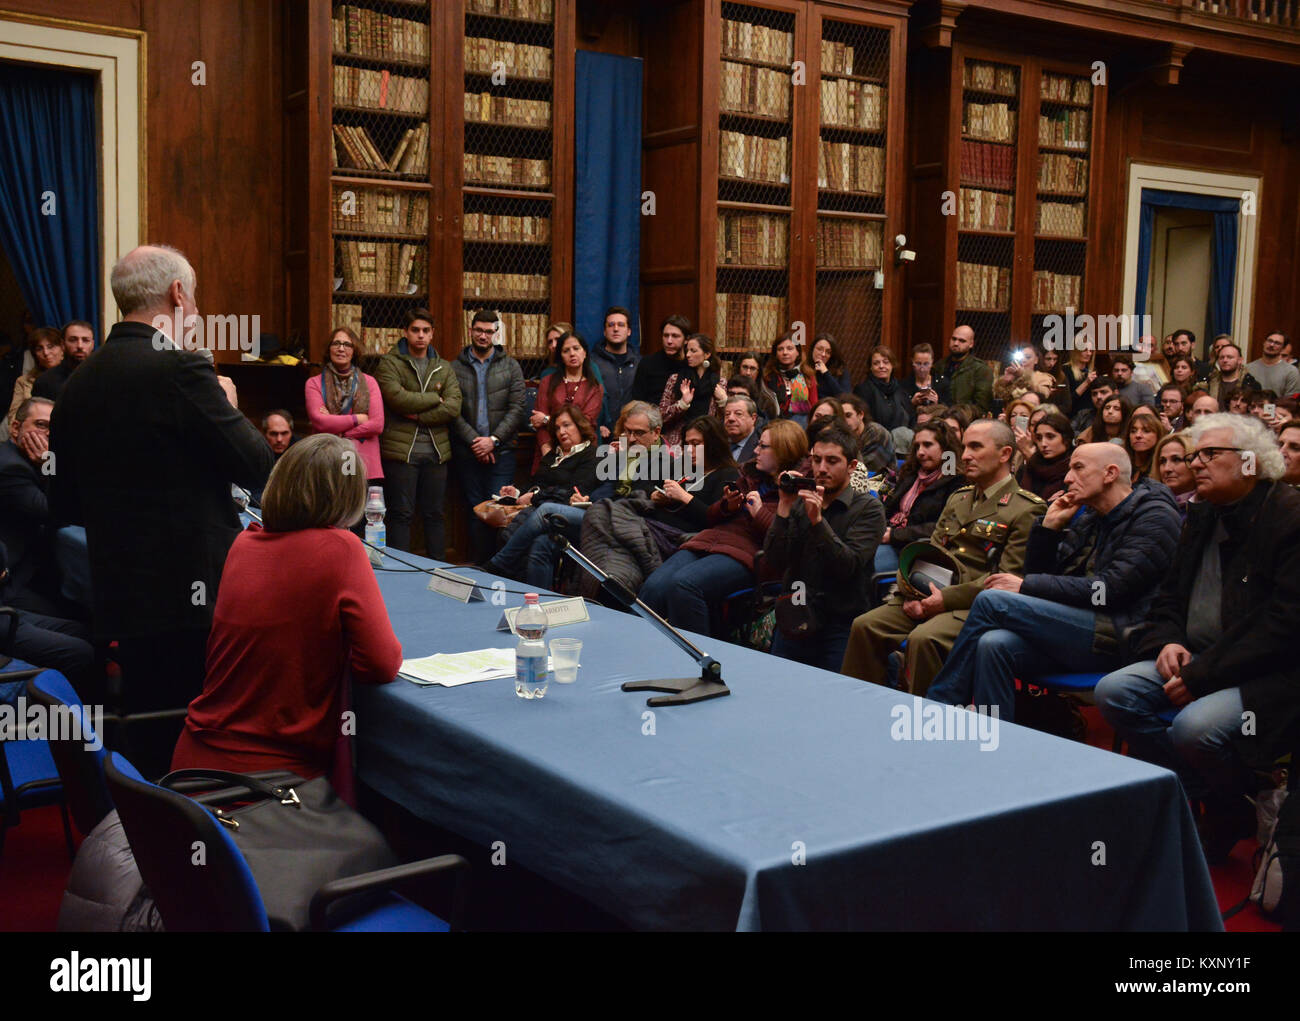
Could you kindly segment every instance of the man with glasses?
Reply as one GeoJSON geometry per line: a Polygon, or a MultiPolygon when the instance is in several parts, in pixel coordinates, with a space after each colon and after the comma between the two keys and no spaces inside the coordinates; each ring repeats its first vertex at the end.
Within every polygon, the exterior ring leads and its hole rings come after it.
{"type": "MultiPolygon", "coordinates": [[[[594,365],[599,368],[604,388],[604,396],[599,425],[599,433],[602,440],[608,438],[626,403],[632,399],[632,389],[640,357],[638,353],[629,349],[630,327],[630,312],[625,308],[613,305],[605,314],[602,341],[593,348],[591,355],[594,365]]],[[[652,403],[658,402],[656,396],[652,403]]]]}
{"type": "Polygon", "coordinates": [[[1139,757],[1177,772],[1189,797],[1202,799],[1201,838],[1209,862],[1223,862],[1238,840],[1255,832],[1255,810],[1246,797],[1256,789],[1251,767],[1269,768],[1275,756],[1290,749],[1300,718],[1300,677],[1295,668],[1295,620],[1300,607],[1300,492],[1280,483],[1286,467],[1271,432],[1260,422],[1241,416],[1220,413],[1201,416],[1188,433],[1194,452],[1185,458],[1195,477],[1197,500],[1191,504],[1174,560],[1154,600],[1146,625],[1129,644],[1138,661],[1101,679],[1095,693],[1099,710],[1139,757]],[[1171,724],[1161,716],[1176,710],[1171,724]]]}
{"type": "Polygon", "coordinates": [[[1179,385],[1171,382],[1162,386],[1158,394],[1158,403],[1157,408],[1162,422],[1169,432],[1180,431],[1186,424],[1184,413],[1184,395],[1179,385]]]}
{"type": "Polygon", "coordinates": [[[455,466],[469,510],[472,559],[479,563],[495,549],[495,532],[471,512],[474,506],[500,492],[502,486],[513,484],[516,466],[515,439],[526,419],[524,374],[519,363],[496,344],[500,322],[496,311],[480,310],[473,313],[468,344],[452,364],[462,395],[462,407],[453,427],[455,466]]]}
{"type": "Polygon", "coordinates": [[[901,385],[912,406],[912,425],[915,426],[916,414],[921,407],[929,405],[950,403],[946,381],[938,380],[934,374],[934,355],[932,346],[927,343],[919,343],[912,349],[912,375],[902,380],[901,385]]]}
{"type": "Polygon", "coordinates": [[[937,374],[947,385],[951,399],[950,404],[972,404],[980,408],[983,413],[988,413],[992,407],[993,371],[987,363],[973,354],[975,335],[973,329],[967,325],[959,325],[954,329],[949,342],[949,354],[936,369],[937,374]]]}

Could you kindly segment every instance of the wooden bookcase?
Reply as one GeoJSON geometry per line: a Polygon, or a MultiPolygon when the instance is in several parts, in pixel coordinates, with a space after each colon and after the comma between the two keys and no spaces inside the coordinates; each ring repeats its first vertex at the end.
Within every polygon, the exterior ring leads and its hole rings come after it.
{"type": "Polygon", "coordinates": [[[467,341],[467,316],[478,307],[500,311],[507,350],[533,366],[544,351],[545,324],[572,315],[572,123],[554,112],[573,109],[574,0],[355,0],[348,4],[290,4],[286,9],[285,136],[286,164],[286,304],[290,333],[306,345],[311,361],[323,361],[331,328],[352,325],[373,355],[397,341],[406,311],[423,304],[434,314],[435,342],[443,356],[454,357],[467,341]]]}
{"type": "Polygon", "coordinates": [[[647,95],[666,96],[662,110],[647,108],[645,186],[661,197],[658,215],[645,219],[642,259],[644,313],[647,337],[668,312],[695,309],[699,329],[714,336],[723,352],[766,351],[778,335],[802,322],[806,343],[819,331],[834,334],[856,377],[864,375],[869,347],[894,337],[898,306],[890,238],[901,223],[903,82],[906,17],[882,4],[877,9],[800,0],[698,0],[676,5],[647,41],[647,52],[664,50],[665,60],[647,63],[647,95]],[[697,182],[699,203],[690,209],[675,199],[697,182]],[[680,101],[681,92],[698,88],[698,106],[680,101]]]}
{"type": "MultiPolygon", "coordinates": [[[[919,248],[928,259],[918,270],[912,297],[914,309],[932,293],[942,309],[942,317],[915,316],[925,329],[912,339],[941,341],[957,323],[969,323],[976,332],[976,352],[983,358],[1000,359],[1011,341],[1042,340],[1045,316],[1089,312],[1088,278],[1089,238],[1095,235],[1096,205],[1091,199],[1092,177],[1100,162],[1101,127],[1105,114],[1105,88],[1092,86],[1090,68],[1044,58],[1015,56],[988,48],[959,44],[944,53],[947,88],[931,86],[931,115],[939,105],[946,116],[943,192],[936,196],[932,181],[922,190],[918,167],[926,167],[933,155],[919,142],[913,154],[919,248]],[[937,216],[926,208],[929,199],[942,211],[937,216]]],[[[913,73],[934,73],[920,60],[913,73]]],[[[918,95],[918,107],[924,110],[927,97],[918,95]]]]}

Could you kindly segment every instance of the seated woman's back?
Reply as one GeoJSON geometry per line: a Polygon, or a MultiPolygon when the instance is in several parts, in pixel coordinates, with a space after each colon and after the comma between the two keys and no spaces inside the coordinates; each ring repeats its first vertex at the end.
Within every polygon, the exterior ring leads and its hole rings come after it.
{"type": "Polygon", "coordinates": [[[207,672],[203,693],[192,702],[173,759],[173,768],[204,767],[246,772],[285,768],[307,779],[330,770],[340,729],[343,682],[348,673],[355,683],[385,683],[395,678],[402,655],[363,544],[342,526],[364,505],[364,478],[342,475],[337,457],[348,440],[321,434],[296,443],[275,467],[263,498],[267,529],[252,527],[237,538],[226,560],[207,650],[207,672]]]}

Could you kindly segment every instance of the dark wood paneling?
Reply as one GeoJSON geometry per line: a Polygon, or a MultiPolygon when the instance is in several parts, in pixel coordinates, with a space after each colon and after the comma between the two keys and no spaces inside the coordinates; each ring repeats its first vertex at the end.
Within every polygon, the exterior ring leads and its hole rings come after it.
{"type": "Polygon", "coordinates": [[[638,0],[576,0],[576,48],[635,58],[640,55],[640,24],[642,3],[638,0]]]}
{"type": "Polygon", "coordinates": [[[3,9],[7,11],[32,14],[51,19],[63,19],[117,27],[137,29],[145,27],[141,22],[142,0],[4,0],[3,9]]]}

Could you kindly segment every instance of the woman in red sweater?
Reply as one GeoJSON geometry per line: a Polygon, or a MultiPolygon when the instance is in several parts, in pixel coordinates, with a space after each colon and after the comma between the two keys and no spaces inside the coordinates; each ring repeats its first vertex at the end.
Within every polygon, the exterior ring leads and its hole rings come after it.
{"type": "Polygon", "coordinates": [[[173,768],[202,767],[247,772],[284,768],[307,780],[330,771],[341,729],[343,686],[348,674],[355,683],[380,684],[394,680],[403,655],[363,545],[348,529],[362,515],[367,492],[363,473],[340,470],[356,447],[344,437],[321,434],[292,445],[275,466],[263,494],[263,527],[252,526],[236,539],[226,560],[207,649],[205,690],[190,704],[185,726],[174,752],[173,768]]]}
{"type": "Polygon", "coordinates": [[[760,436],[753,459],[742,466],[739,480],[725,489],[723,497],[708,509],[708,527],[690,539],[646,580],[639,593],[641,600],[676,627],[702,634],[711,634],[710,607],[719,605],[727,595],[752,584],[754,559],[774,518],[778,497],[776,480],[780,472],[796,468],[808,452],[805,430],[792,421],[784,419],[769,423],[760,436]]]}
{"type": "Polygon", "coordinates": [[[567,332],[557,342],[558,371],[544,378],[539,384],[537,399],[529,424],[536,430],[536,443],[532,474],[536,474],[543,458],[556,445],[551,419],[563,406],[570,405],[578,407],[592,423],[598,420],[603,400],[603,387],[597,380],[594,374],[587,343],[577,333],[567,332]]]}

